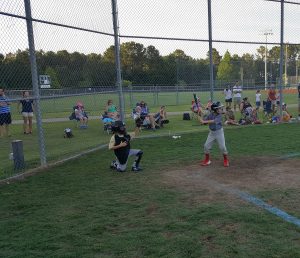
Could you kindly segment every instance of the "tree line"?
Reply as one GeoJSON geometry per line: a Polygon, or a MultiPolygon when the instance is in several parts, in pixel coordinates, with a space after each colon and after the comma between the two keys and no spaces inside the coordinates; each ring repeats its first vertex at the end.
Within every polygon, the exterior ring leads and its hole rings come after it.
{"type": "MultiPolygon", "coordinates": [[[[208,81],[210,77],[209,68],[209,52],[205,58],[196,59],[186,55],[184,51],[179,49],[168,55],[164,56],[160,55],[159,50],[151,45],[146,47],[142,44],[131,41],[127,42],[121,44],[120,48],[122,76],[124,86],[133,85],[192,85],[199,84],[204,81],[208,81]]],[[[38,74],[45,74],[51,77],[53,88],[66,88],[91,87],[112,86],[116,84],[115,56],[115,51],[114,46],[110,46],[103,54],[99,54],[95,53],[85,54],[77,52],[70,53],[66,50],[56,51],[58,52],[40,50],[36,52],[36,56],[38,68],[38,74]]],[[[214,79],[230,82],[237,79],[250,80],[263,82],[265,71],[265,46],[260,46],[255,54],[246,53],[241,56],[226,51],[222,57],[217,50],[213,48],[214,79]]],[[[0,54],[0,86],[8,89],[28,89],[32,88],[29,55],[29,50],[19,50],[14,53],[0,54]]],[[[275,81],[279,74],[280,46],[275,46],[267,51],[268,63],[268,69],[267,73],[269,81],[275,81]]],[[[295,75],[300,64],[300,45],[288,45],[285,50],[288,75],[295,75]]]]}

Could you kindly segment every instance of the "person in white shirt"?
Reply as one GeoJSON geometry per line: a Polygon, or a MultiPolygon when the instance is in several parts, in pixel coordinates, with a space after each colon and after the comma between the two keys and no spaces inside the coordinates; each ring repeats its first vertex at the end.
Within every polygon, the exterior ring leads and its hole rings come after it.
{"type": "Polygon", "coordinates": [[[258,112],[261,105],[261,94],[259,88],[256,92],[255,98],[256,100],[256,109],[258,112]]]}
{"type": "Polygon", "coordinates": [[[233,87],[233,99],[234,107],[234,111],[236,111],[236,108],[237,106],[239,111],[239,107],[241,103],[242,93],[242,88],[239,84],[239,81],[236,81],[235,85],[233,87]]]}
{"type": "Polygon", "coordinates": [[[224,92],[223,92],[225,96],[225,102],[226,108],[229,107],[231,108],[232,98],[232,92],[230,88],[228,88],[224,89],[224,92]]]}

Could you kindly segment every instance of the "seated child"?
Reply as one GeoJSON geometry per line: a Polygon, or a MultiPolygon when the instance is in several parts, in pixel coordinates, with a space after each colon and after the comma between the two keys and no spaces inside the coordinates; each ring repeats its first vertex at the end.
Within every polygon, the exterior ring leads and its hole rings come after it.
{"type": "Polygon", "coordinates": [[[257,109],[253,109],[251,114],[251,118],[252,124],[261,124],[263,123],[259,120],[258,115],[258,111],[257,109]]]}
{"type": "Polygon", "coordinates": [[[84,109],[84,105],[80,102],[77,102],[76,106],[74,110],[76,119],[79,121],[80,121],[80,128],[87,128],[88,121],[88,117],[84,109]]]}
{"type": "Polygon", "coordinates": [[[167,114],[165,106],[163,106],[165,105],[161,106],[159,112],[158,112],[153,116],[155,121],[155,123],[156,123],[161,127],[163,127],[163,125],[169,123],[169,120],[167,118],[167,114]]]}
{"type": "Polygon", "coordinates": [[[286,103],[283,103],[282,106],[282,121],[284,122],[288,122],[290,121],[292,117],[289,112],[288,112],[286,103]]]}
{"type": "Polygon", "coordinates": [[[135,156],[135,160],[132,166],[131,170],[138,173],[141,169],[139,166],[143,153],[140,149],[131,149],[130,141],[137,136],[139,132],[138,126],[133,133],[127,133],[126,131],[125,124],[121,121],[117,121],[112,124],[113,135],[111,138],[109,144],[109,150],[114,150],[116,158],[111,164],[110,168],[115,169],[119,172],[125,172],[127,165],[129,156],[135,156]]]}
{"type": "Polygon", "coordinates": [[[239,125],[239,123],[235,120],[235,116],[233,111],[232,110],[230,106],[228,106],[226,107],[225,118],[225,124],[228,125],[239,125]]]}

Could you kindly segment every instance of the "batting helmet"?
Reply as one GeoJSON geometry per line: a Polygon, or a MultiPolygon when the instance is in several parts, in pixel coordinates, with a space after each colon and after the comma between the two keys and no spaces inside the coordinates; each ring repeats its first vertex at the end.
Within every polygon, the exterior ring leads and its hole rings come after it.
{"type": "Polygon", "coordinates": [[[219,101],[217,102],[212,103],[211,108],[213,111],[216,111],[220,108],[224,107],[219,101]]]}

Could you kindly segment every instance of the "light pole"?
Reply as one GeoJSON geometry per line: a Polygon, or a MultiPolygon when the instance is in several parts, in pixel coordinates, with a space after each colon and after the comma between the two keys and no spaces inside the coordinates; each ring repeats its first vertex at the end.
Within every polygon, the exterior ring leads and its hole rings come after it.
{"type": "Polygon", "coordinates": [[[272,30],[266,30],[263,32],[263,36],[264,34],[266,38],[265,53],[265,90],[267,90],[268,81],[267,74],[267,47],[268,37],[269,35],[273,35],[272,30]]]}

